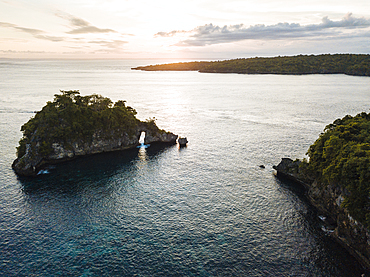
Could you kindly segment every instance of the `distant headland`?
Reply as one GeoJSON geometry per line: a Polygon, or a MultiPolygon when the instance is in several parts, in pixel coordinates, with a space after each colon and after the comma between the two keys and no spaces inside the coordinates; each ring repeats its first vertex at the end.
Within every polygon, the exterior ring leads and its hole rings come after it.
{"type": "Polygon", "coordinates": [[[196,71],[206,73],[227,73],[250,74],[271,74],[294,75],[317,74],[343,74],[357,76],[370,76],[370,55],[364,54],[326,54],[322,55],[313,55],[281,56],[269,58],[256,57],[254,58],[246,58],[218,61],[187,62],[155,65],[141,66],[133,68],[131,70],[156,71],[196,71]]]}
{"type": "Polygon", "coordinates": [[[136,118],[136,110],[126,105],[125,101],[120,100],[114,103],[108,98],[98,95],[81,96],[79,91],[71,91],[61,91],[61,94],[55,95],[54,102],[49,102],[26,123],[21,128],[23,135],[17,148],[17,157],[12,166],[16,174],[24,176],[35,176],[44,166],[73,159],[82,156],[106,152],[129,149],[138,146],[141,133],[145,132],[145,144],[159,143],[166,144],[175,144],[178,136],[170,132],[165,131],[158,128],[153,118],[146,121],[141,121],[136,118]]]}

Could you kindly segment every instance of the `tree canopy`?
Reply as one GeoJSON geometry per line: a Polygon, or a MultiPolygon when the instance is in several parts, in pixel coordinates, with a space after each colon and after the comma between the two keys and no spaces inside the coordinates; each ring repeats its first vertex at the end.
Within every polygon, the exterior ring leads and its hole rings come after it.
{"type": "Polygon", "coordinates": [[[305,55],[264,58],[259,57],[253,58],[247,58],[207,62],[197,62],[177,63],[145,66],[134,68],[135,70],[156,71],[195,71],[211,73],[230,73],[253,74],[342,74],[364,76],[370,76],[370,55],[350,54],[327,54],[323,55],[305,55]]]}
{"type": "Polygon", "coordinates": [[[26,151],[26,145],[30,143],[40,143],[40,153],[47,156],[52,150],[52,143],[59,142],[67,145],[72,141],[91,141],[93,135],[97,135],[109,137],[113,137],[124,131],[126,133],[130,135],[134,135],[139,120],[134,116],[138,113],[133,108],[126,106],[125,101],[120,100],[114,103],[108,98],[96,94],[85,96],[81,96],[78,90],[72,90],[68,91],[61,91],[61,94],[56,94],[53,102],[49,102],[32,118],[20,128],[24,135],[19,143],[17,150],[17,156],[22,157],[26,151]]]}
{"type": "Polygon", "coordinates": [[[355,219],[361,222],[369,228],[370,226],[370,114],[363,112],[353,117],[348,115],[341,119],[336,120],[327,126],[324,131],[316,141],[308,150],[309,159],[308,168],[311,173],[325,186],[332,184],[339,185],[344,193],[344,198],[343,205],[355,219]]]}

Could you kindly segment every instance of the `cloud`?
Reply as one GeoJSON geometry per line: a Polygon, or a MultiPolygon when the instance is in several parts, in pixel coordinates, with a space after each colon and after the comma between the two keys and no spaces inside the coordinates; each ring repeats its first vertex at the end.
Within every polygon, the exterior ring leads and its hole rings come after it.
{"type": "Polygon", "coordinates": [[[9,54],[39,54],[52,53],[56,53],[54,52],[38,51],[22,51],[6,50],[0,50],[0,53],[9,54]]]}
{"type": "Polygon", "coordinates": [[[19,26],[11,23],[4,22],[0,22],[0,27],[9,28],[10,28],[26,33],[30,34],[36,38],[50,41],[55,42],[63,41],[65,39],[62,37],[50,36],[44,31],[37,29],[28,28],[19,26]]]}
{"type": "Polygon", "coordinates": [[[74,29],[66,33],[69,34],[75,34],[104,33],[116,33],[118,32],[112,29],[102,29],[92,25],[87,21],[78,17],[62,12],[58,12],[56,15],[61,18],[68,20],[70,24],[74,29]]]}
{"type": "Polygon", "coordinates": [[[73,26],[79,27],[83,27],[90,26],[90,23],[80,18],[70,15],[69,14],[69,18],[68,18],[70,22],[73,26]]]}
{"type": "Polygon", "coordinates": [[[159,33],[155,34],[155,37],[172,37],[178,34],[183,33],[190,33],[193,31],[183,31],[173,30],[175,31],[167,32],[157,32],[159,33]]]}
{"type": "MultiPolygon", "coordinates": [[[[207,24],[196,28],[190,31],[182,31],[160,32],[154,36],[167,37],[171,37],[179,34],[190,33],[189,39],[183,40],[176,44],[178,46],[202,46],[223,43],[227,43],[245,40],[276,40],[290,38],[325,37],[335,37],[349,35],[342,32],[346,29],[361,29],[370,27],[370,19],[353,17],[351,13],[349,13],[341,20],[337,21],[333,21],[326,17],[323,18],[321,23],[317,24],[312,24],[303,26],[298,23],[280,23],[273,25],[267,25],[261,24],[248,27],[242,24],[226,26],[221,27],[213,24],[207,24]]],[[[360,36],[364,34],[356,34],[360,36]]]]}
{"type": "Polygon", "coordinates": [[[118,50],[122,47],[121,46],[129,42],[125,41],[119,40],[105,41],[107,40],[99,40],[97,41],[91,41],[88,43],[96,44],[101,45],[99,46],[105,47],[112,50],[118,50]]]}
{"type": "Polygon", "coordinates": [[[67,32],[67,34],[80,34],[97,33],[108,33],[112,32],[113,33],[117,33],[117,32],[111,29],[101,29],[97,27],[93,26],[87,26],[83,27],[80,27],[71,31],[67,32]]]}
{"type": "Polygon", "coordinates": [[[58,42],[66,40],[62,37],[53,36],[45,35],[36,35],[35,38],[46,40],[54,42],[58,42]]]}
{"type": "Polygon", "coordinates": [[[17,25],[5,22],[0,22],[0,27],[11,28],[12,28],[28,33],[33,35],[37,35],[43,33],[44,33],[44,31],[36,29],[27,28],[18,26],[17,25]]]}

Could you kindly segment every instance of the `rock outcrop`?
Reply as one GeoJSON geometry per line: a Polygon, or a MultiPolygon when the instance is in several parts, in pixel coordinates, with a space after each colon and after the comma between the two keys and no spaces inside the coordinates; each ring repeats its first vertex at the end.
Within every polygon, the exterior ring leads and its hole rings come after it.
{"type": "Polygon", "coordinates": [[[139,145],[139,139],[143,131],[146,135],[143,143],[148,144],[154,143],[171,144],[176,143],[178,135],[158,129],[154,118],[142,121],[136,118],[136,110],[126,105],[126,101],[120,100],[114,103],[109,98],[94,94],[85,96],[81,96],[78,90],[60,91],[62,94],[56,94],[53,102],[49,102],[26,123],[21,128],[23,135],[17,148],[17,158],[11,166],[18,175],[29,176],[37,175],[40,169],[48,164],[53,164],[73,159],[82,156],[100,153],[134,148],[139,145]]]}
{"type": "Polygon", "coordinates": [[[290,180],[294,181],[302,185],[307,188],[309,188],[309,185],[313,180],[308,177],[302,173],[299,167],[301,163],[301,161],[297,160],[294,161],[289,158],[282,158],[282,161],[276,166],[274,165],[273,167],[276,171],[278,177],[282,176],[283,177],[290,180]]]}
{"type": "Polygon", "coordinates": [[[188,142],[187,138],[185,137],[180,137],[178,140],[179,145],[182,147],[186,146],[186,145],[188,142]]]}
{"type": "Polygon", "coordinates": [[[338,185],[332,184],[324,186],[317,181],[309,177],[301,169],[302,162],[298,160],[294,161],[288,158],[283,158],[279,165],[273,167],[277,172],[277,177],[287,178],[304,186],[307,190],[307,195],[310,202],[334,224],[335,230],[330,234],[339,242],[366,267],[370,270],[370,233],[368,229],[359,222],[353,219],[346,209],[341,205],[345,195],[348,193],[343,188],[338,185]]]}
{"type": "Polygon", "coordinates": [[[145,132],[146,134],[144,143],[147,144],[157,143],[166,144],[175,144],[178,136],[170,132],[166,132],[157,128],[150,126],[145,122],[141,122],[136,128],[135,135],[129,136],[126,132],[122,132],[118,135],[111,136],[107,136],[101,132],[96,132],[88,141],[84,140],[67,141],[67,143],[57,142],[52,143],[52,150],[48,155],[43,155],[40,150],[41,142],[27,144],[25,154],[14,161],[12,167],[17,174],[23,176],[34,176],[45,166],[49,164],[54,164],[74,159],[78,157],[106,152],[122,150],[133,148],[139,145],[139,140],[141,132],[145,132]]]}

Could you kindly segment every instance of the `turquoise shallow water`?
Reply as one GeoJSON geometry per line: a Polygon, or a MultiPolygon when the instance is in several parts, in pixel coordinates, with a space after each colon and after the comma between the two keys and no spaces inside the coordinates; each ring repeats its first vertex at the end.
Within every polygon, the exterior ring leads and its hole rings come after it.
{"type": "Polygon", "coordinates": [[[0,146],[0,272],[6,276],[267,276],[360,276],[364,271],[354,259],[322,230],[322,224],[316,211],[309,205],[301,189],[276,179],[271,166],[278,163],[282,157],[301,158],[326,125],[340,117],[368,110],[370,78],[339,75],[298,76],[203,74],[195,72],[149,72],[131,71],[129,67],[158,62],[148,61],[0,61],[0,92],[1,137],[0,146]],[[15,156],[15,148],[21,135],[19,128],[59,90],[79,89],[83,95],[97,93],[109,97],[114,101],[122,99],[137,110],[140,120],[156,116],[159,127],[188,138],[189,146],[180,149],[176,146],[162,148],[154,146],[127,151],[91,156],[49,168],[47,173],[34,179],[18,178],[10,168],[15,156]],[[262,163],[267,169],[258,168],[262,163]]]}

